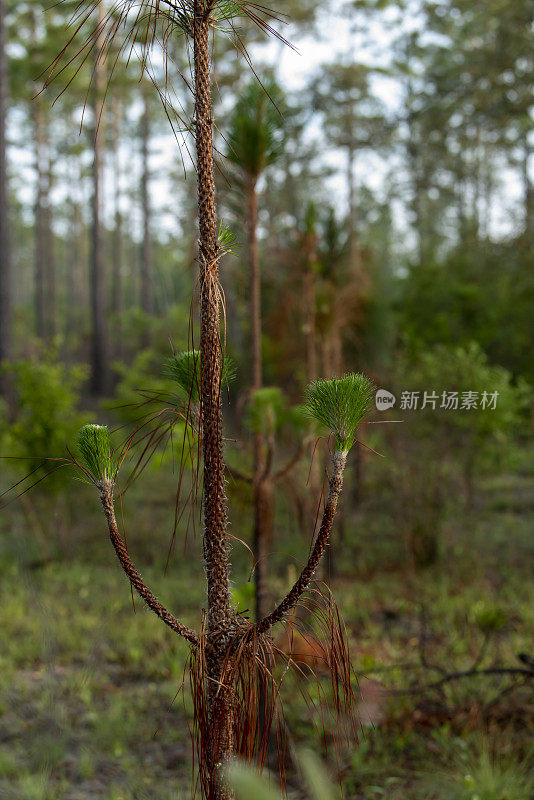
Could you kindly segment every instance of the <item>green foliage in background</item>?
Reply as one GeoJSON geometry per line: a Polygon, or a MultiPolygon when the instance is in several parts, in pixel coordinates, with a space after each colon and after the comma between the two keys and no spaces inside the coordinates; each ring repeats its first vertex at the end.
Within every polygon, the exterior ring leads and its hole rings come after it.
{"type": "MultiPolygon", "coordinates": [[[[279,800],[283,795],[281,788],[274,786],[275,782],[273,778],[267,775],[261,776],[245,763],[236,763],[229,768],[228,777],[238,800],[249,800],[253,797],[257,800],[279,800]]],[[[333,784],[318,756],[307,750],[302,750],[298,757],[298,767],[301,773],[306,787],[308,800],[337,800],[340,796],[340,789],[333,784]]]]}
{"type": "Polygon", "coordinates": [[[395,515],[400,530],[404,535],[409,556],[414,565],[425,566],[435,562],[439,556],[442,529],[449,515],[472,510],[477,486],[483,476],[496,469],[505,469],[513,463],[518,437],[528,432],[528,410],[532,391],[523,379],[514,381],[509,371],[499,366],[491,365],[478,344],[472,342],[465,347],[440,345],[425,348],[422,344],[416,352],[406,352],[398,358],[391,388],[397,399],[396,405],[389,416],[403,421],[403,425],[388,426],[388,441],[392,457],[383,466],[389,477],[393,491],[395,515]],[[402,408],[402,392],[417,393],[417,407],[411,410],[402,408]],[[442,407],[443,393],[457,392],[458,408],[442,407]],[[474,393],[475,407],[460,408],[466,393],[474,393]],[[495,408],[489,406],[490,396],[497,391],[495,408]],[[487,399],[485,409],[481,402],[484,391],[487,399]]]}
{"type": "MultiPolygon", "coordinates": [[[[66,446],[72,446],[79,428],[88,420],[88,415],[79,409],[82,386],[87,376],[87,368],[83,365],[68,366],[54,359],[51,354],[41,358],[27,359],[5,364],[1,369],[11,379],[15,398],[13,419],[8,418],[5,406],[0,413],[1,455],[22,457],[20,461],[15,460],[6,462],[17,472],[27,474],[34,469],[41,467],[48,472],[53,464],[42,460],[51,456],[60,457],[66,454],[66,446]]],[[[46,483],[47,488],[60,485],[63,471],[59,470],[46,483]]],[[[43,473],[38,469],[37,476],[43,473]]]]}
{"type": "Polygon", "coordinates": [[[501,752],[498,745],[491,749],[488,739],[467,747],[461,740],[456,740],[458,744],[454,760],[454,767],[450,769],[450,774],[443,779],[438,778],[439,800],[489,800],[530,800],[534,795],[534,764],[532,751],[522,763],[518,763],[511,753],[501,752]]]}
{"type": "Polygon", "coordinates": [[[317,431],[317,427],[303,405],[291,405],[288,397],[280,387],[271,386],[262,388],[252,392],[245,409],[245,424],[251,431],[270,437],[282,432],[288,436],[292,435],[300,441],[310,435],[314,435],[317,431]]]}
{"type": "Polygon", "coordinates": [[[108,400],[103,403],[104,408],[111,411],[123,422],[134,426],[141,423],[144,415],[152,408],[157,408],[150,402],[159,396],[163,399],[176,393],[176,386],[165,371],[164,358],[158,349],[144,349],[138,353],[131,364],[120,362],[115,363],[115,370],[119,378],[113,399],[108,400]]]}
{"type": "Polygon", "coordinates": [[[253,392],[247,405],[245,422],[252,431],[268,436],[273,436],[275,432],[281,429],[288,419],[289,406],[287,398],[280,387],[264,387],[253,392]]]}
{"type": "Polygon", "coordinates": [[[475,341],[464,347],[441,345],[428,349],[421,348],[418,354],[400,362],[399,389],[401,379],[403,390],[419,392],[419,409],[412,412],[402,412],[410,428],[417,426],[417,436],[423,443],[432,434],[432,439],[438,439],[442,453],[447,452],[463,464],[465,470],[486,470],[495,465],[496,460],[503,463],[509,451],[508,447],[527,422],[526,413],[532,398],[531,390],[525,380],[521,378],[514,382],[511,373],[503,367],[490,364],[486,355],[475,341]],[[458,409],[441,408],[443,392],[457,392],[459,397],[458,409]],[[476,407],[461,409],[462,400],[467,392],[476,392],[476,407]],[[484,392],[490,395],[497,392],[496,408],[483,407],[481,400],[484,392]],[[437,394],[436,409],[430,403],[422,410],[424,392],[437,394]]]}
{"type": "Polygon", "coordinates": [[[249,179],[255,180],[267,166],[275,162],[281,153],[282,149],[286,104],[282,91],[274,80],[265,81],[261,84],[256,80],[252,80],[244,90],[236,104],[230,123],[228,138],[228,159],[238,166],[249,179]]]}
{"type": "Polygon", "coordinates": [[[478,243],[473,240],[449,252],[444,259],[412,267],[406,279],[401,280],[400,323],[402,331],[416,346],[420,342],[432,348],[440,342],[468,348],[470,341],[476,340],[494,363],[501,364],[515,375],[522,375],[530,381],[534,380],[534,369],[530,351],[531,310],[534,303],[534,286],[531,251],[515,242],[499,244],[478,243]]]}

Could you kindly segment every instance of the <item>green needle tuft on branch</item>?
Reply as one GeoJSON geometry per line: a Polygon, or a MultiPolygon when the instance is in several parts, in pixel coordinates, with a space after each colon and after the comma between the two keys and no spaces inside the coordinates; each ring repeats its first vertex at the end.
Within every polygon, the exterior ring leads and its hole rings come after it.
{"type": "MultiPolygon", "coordinates": [[[[179,353],[173,356],[167,363],[167,373],[172,379],[176,381],[186,394],[192,403],[199,403],[199,388],[201,384],[200,363],[200,350],[192,350],[179,353]]],[[[236,378],[236,370],[235,365],[232,359],[225,355],[222,372],[222,385],[225,386],[230,384],[236,378]]]]}
{"type": "Polygon", "coordinates": [[[103,426],[94,424],[86,424],[80,430],[78,436],[78,447],[83,461],[94,479],[97,483],[103,480],[108,481],[113,481],[116,473],[116,469],[113,464],[111,454],[111,443],[110,434],[107,426],[103,426]]]}
{"type": "Polygon", "coordinates": [[[336,449],[347,453],[354,443],[357,427],[370,411],[373,405],[375,387],[371,380],[361,373],[352,373],[339,378],[328,380],[318,380],[308,386],[306,391],[304,407],[309,415],[330,430],[336,438],[336,449]]]}

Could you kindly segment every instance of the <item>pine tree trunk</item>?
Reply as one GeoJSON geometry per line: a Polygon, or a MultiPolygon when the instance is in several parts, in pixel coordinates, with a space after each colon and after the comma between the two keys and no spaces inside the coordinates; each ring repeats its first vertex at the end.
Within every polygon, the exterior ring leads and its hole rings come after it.
{"type": "MultiPolygon", "coordinates": [[[[256,619],[260,619],[268,613],[267,604],[267,564],[266,560],[267,546],[272,525],[274,494],[263,477],[264,467],[264,446],[262,434],[258,432],[254,433],[253,451],[253,493],[254,515],[253,548],[256,565],[254,573],[256,619]]],[[[261,302],[261,281],[257,235],[258,212],[255,176],[249,175],[247,185],[247,229],[250,287],[251,357],[251,392],[258,391],[262,386],[261,302]]]]}
{"type": "Polygon", "coordinates": [[[151,217],[149,186],[150,175],[149,170],[149,149],[150,127],[148,100],[147,94],[149,87],[144,85],[143,90],[144,107],[141,122],[141,140],[142,162],[141,194],[143,227],[141,278],[141,308],[147,314],[153,314],[153,268],[150,233],[151,217]]]}
{"type": "Polygon", "coordinates": [[[52,340],[56,333],[57,327],[56,267],[55,263],[54,240],[52,225],[52,210],[50,197],[52,188],[53,179],[52,164],[50,154],[50,149],[48,146],[47,151],[48,161],[46,175],[46,196],[44,208],[44,237],[45,257],[44,261],[45,273],[45,309],[46,329],[45,333],[48,340],[52,340]]]}
{"type": "Polygon", "coordinates": [[[71,186],[69,201],[69,233],[67,241],[66,267],[65,278],[66,298],[65,331],[66,337],[76,333],[80,317],[79,313],[80,299],[78,290],[81,255],[81,243],[80,239],[81,225],[81,214],[80,205],[71,186]]]}
{"type": "Polygon", "coordinates": [[[221,402],[221,348],[219,307],[220,299],[218,277],[219,246],[215,198],[212,133],[211,71],[209,47],[209,14],[202,0],[195,0],[194,9],[195,131],[197,163],[200,242],[200,283],[201,417],[204,466],[203,473],[203,504],[204,524],[203,543],[208,599],[206,658],[209,729],[207,746],[203,748],[208,783],[203,788],[208,800],[227,800],[233,795],[221,778],[220,767],[232,757],[234,749],[232,730],[233,717],[231,691],[220,683],[222,669],[235,619],[230,603],[229,586],[229,562],[227,549],[221,402]]]}
{"type": "Polygon", "coordinates": [[[90,276],[90,284],[92,327],[91,360],[91,388],[94,394],[99,395],[104,394],[109,387],[109,370],[106,313],[106,284],[104,270],[104,257],[101,224],[102,164],[102,152],[104,139],[103,98],[105,75],[105,65],[100,51],[103,37],[100,29],[104,12],[103,5],[98,4],[98,30],[95,42],[95,63],[93,76],[94,98],[93,112],[94,116],[93,155],[92,177],[93,183],[90,276]]]}
{"type": "Polygon", "coordinates": [[[316,335],[315,326],[315,297],[314,276],[313,267],[317,259],[316,248],[316,236],[312,233],[307,235],[306,252],[306,267],[304,283],[305,325],[306,359],[306,364],[307,382],[311,383],[317,378],[316,367],[315,339],[316,335]]]}
{"type": "MultiPolygon", "coordinates": [[[[11,358],[12,354],[12,282],[10,249],[7,183],[6,133],[6,121],[8,86],[8,75],[6,49],[7,32],[6,27],[6,0],[0,0],[0,361],[11,358]]],[[[7,394],[7,389],[6,381],[0,378],[0,394],[7,394]]]]}
{"type": "Polygon", "coordinates": [[[46,263],[46,224],[45,217],[46,177],[44,169],[45,154],[44,150],[45,146],[44,127],[42,116],[42,105],[39,97],[33,103],[33,115],[35,152],[36,192],[34,210],[35,240],[34,245],[34,274],[35,296],[35,319],[37,336],[44,339],[47,333],[46,314],[46,291],[45,287],[46,263]]]}
{"type": "Polygon", "coordinates": [[[523,144],[522,177],[524,196],[524,235],[529,243],[534,237],[534,187],[530,175],[529,165],[530,159],[534,151],[534,147],[530,143],[526,134],[523,144]]]}
{"type": "Polygon", "coordinates": [[[254,559],[256,564],[254,572],[255,580],[255,607],[256,619],[259,620],[269,613],[267,585],[267,556],[272,534],[274,518],[274,487],[271,480],[267,477],[259,481],[254,488],[254,532],[253,543],[254,559]]]}
{"type": "Polygon", "coordinates": [[[349,265],[351,270],[358,270],[360,266],[360,257],[357,238],[357,229],[356,224],[357,212],[356,189],[354,173],[355,155],[355,148],[351,143],[347,150],[347,172],[348,194],[349,205],[348,220],[349,260],[349,265]]]}
{"type": "Polygon", "coordinates": [[[261,282],[257,233],[258,214],[255,176],[249,176],[248,179],[246,196],[247,200],[247,231],[249,258],[250,286],[250,308],[252,371],[252,378],[251,387],[253,391],[260,389],[262,385],[262,359],[261,336],[261,282]]]}
{"type": "Polygon", "coordinates": [[[114,194],[115,220],[113,236],[113,258],[112,281],[112,311],[117,315],[122,309],[122,288],[121,283],[122,261],[122,216],[120,206],[121,195],[120,188],[120,151],[121,117],[122,104],[120,98],[116,98],[113,108],[113,137],[114,159],[114,194]]]}

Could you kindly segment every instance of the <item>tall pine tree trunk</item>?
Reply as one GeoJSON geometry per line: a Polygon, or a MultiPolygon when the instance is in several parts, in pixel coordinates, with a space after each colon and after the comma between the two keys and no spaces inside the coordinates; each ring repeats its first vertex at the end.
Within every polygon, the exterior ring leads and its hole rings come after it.
{"type": "Polygon", "coordinates": [[[313,266],[316,256],[312,257],[309,253],[306,260],[306,271],[304,285],[305,319],[306,366],[307,384],[312,382],[317,378],[315,343],[316,336],[315,325],[315,296],[313,266]]]}
{"type": "MultiPolygon", "coordinates": [[[[0,0],[0,361],[11,358],[12,354],[12,284],[8,210],[6,140],[6,122],[8,87],[8,75],[6,49],[7,34],[6,27],[6,0],[0,0]]],[[[0,393],[6,394],[7,390],[6,381],[0,377],[0,393]]]]}
{"type": "Polygon", "coordinates": [[[69,232],[67,242],[67,247],[65,281],[66,297],[65,332],[67,338],[77,332],[80,316],[79,311],[81,303],[79,293],[79,278],[81,255],[81,211],[79,202],[72,186],[69,195],[69,232]]]}
{"type": "Polygon", "coordinates": [[[348,233],[349,255],[349,263],[351,271],[360,269],[360,253],[358,245],[357,227],[356,222],[358,210],[357,207],[357,195],[354,171],[356,150],[354,144],[351,143],[347,149],[347,179],[349,210],[348,213],[348,233]]]}
{"type": "Polygon", "coordinates": [[[113,160],[114,182],[114,206],[115,214],[113,238],[112,296],[112,311],[117,315],[122,309],[122,287],[121,283],[122,261],[122,216],[120,206],[121,197],[120,184],[121,173],[120,164],[121,113],[122,109],[121,98],[117,97],[113,107],[113,160]]]}
{"type": "Polygon", "coordinates": [[[57,304],[56,281],[56,270],[52,221],[52,212],[51,195],[53,180],[52,162],[49,147],[47,147],[46,193],[44,209],[44,236],[45,258],[44,262],[45,272],[45,294],[46,326],[46,338],[51,341],[57,332],[57,304]]]}
{"type": "Polygon", "coordinates": [[[529,243],[534,237],[534,188],[533,183],[530,177],[529,165],[530,159],[534,151],[534,148],[528,138],[528,134],[526,134],[523,143],[522,176],[524,199],[524,235],[529,243]]]}
{"type": "MultiPolygon", "coordinates": [[[[253,495],[254,515],[253,548],[256,565],[254,573],[255,589],[255,603],[256,619],[260,619],[268,613],[267,604],[267,546],[270,538],[273,516],[274,493],[264,474],[264,448],[263,437],[260,432],[255,432],[253,446],[253,495]]],[[[247,179],[246,199],[247,203],[247,229],[250,289],[251,359],[251,391],[254,392],[262,388],[261,295],[261,280],[257,234],[258,216],[256,185],[256,176],[250,174],[247,179]]]]}
{"type": "Polygon", "coordinates": [[[35,317],[37,336],[44,339],[47,334],[46,285],[46,212],[45,208],[46,198],[46,173],[44,169],[45,159],[45,139],[42,104],[39,97],[33,103],[33,114],[35,153],[36,187],[34,210],[34,227],[35,231],[34,250],[35,317]]]}
{"type": "Polygon", "coordinates": [[[103,103],[105,76],[104,56],[101,50],[103,43],[102,25],[105,11],[101,2],[98,6],[97,30],[94,47],[95,57],[93,79],[94,103],[93,107],[94,117],[92,177],[93,185],[90,272],[90,285],[92,328],[91,357],[91,389],[94,394],[101,395],[109,389],[109,377],[108,346],[106,316],[106,289],[103,241],[101,226],[102,165],[104,136],[103,103]]]}
{"type": "Polygon", "coordinates": [[[149,85],[145,84],[143,88],[143,98],[144,106],[141,121],[141,142],[142,162],[141,195],[143,227],[141,274],[141,308],[147,314],[152,314],[154,309],[153,305],[153,267],[151,243],[151,211],[149,189],[150,174],[149,169],[149,151],[150,123],[148,97],[149,85]]]}
{"type": "Polygon", "coordinates": [[[235,616],[230,603],[223,454],[222,450],[221,369],[220,295],[218,276],[219,252],[215,192],[212,133],[211,69],[209,43],[210,9],[202,0],[194,0],[195,133],[198,183],[200,282],[201,416],[203,460],[203,510],[204,520],[203,545],[208,599],[206,657],[208,712],[207,742],[204,751],[208,784],[206,793],[210,800],[227,800],[232,794],[221,777],[220,768],[234,753],[232,730],[233,713],[231,690],[221,682],[222,668],[235,621],[235,616]]]}

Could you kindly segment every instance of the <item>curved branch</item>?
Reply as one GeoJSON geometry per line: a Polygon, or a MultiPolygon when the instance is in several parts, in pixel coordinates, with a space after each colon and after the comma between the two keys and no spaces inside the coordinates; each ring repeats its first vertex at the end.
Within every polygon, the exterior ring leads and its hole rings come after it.
{"type": "Polygon", "coordinates": [[[146,604],[165,624],[192,644],[198,644],[199,638],[195,631],[185,626],[168,611],[157,599],[144,583],[130,558],[123,540],[119,532],[115,517],[113,499],[113,482],[103,480],[99,485],[101,502],[107,521],[111,541],[124,571],[129,579],[131,584],[146,604]]]}
{"type": "Polygon", "coordinates": [[[273,478],[276,481],[288,474],[298,462],[302,456],[306,446],[306,440],[303,440],[300,444],[298,448],[291,458],[286,462],[287,463],[274,473],[273,478]]]}
{"type": "Polygon", "coordinates": [[[231,477],[238,481],[240,481],[249,484],[253,484],[253,477],[233,467],[227,463],[225,463],[225,470],[229,475],[231,477]]]}
{"type": "Polygon", "coordinates": [[[447,674],[439,680],[416,687],[392,690],[391,693],[397,695],[409,695],[422,693],[440,688],[446,684],[460,679],[488,675],[499,675],[522,676],[528,678],[534,678],[534,670],[532,669],[517,667],[490,667],[482,669],[472,668],[447,674]]]}
{"type": "Polygon", "coordinates": [[[273,463],[275,446],[274,445],[274,437],[270,435],[267,439],[267,453],[264,466],[259,479],[259,482],[262,482],[267,479],[271,471],[273,463]]]}
{"type": "Polygon", "coordinates": [[[335,451],[333,458],[333,471],[329,484],[329,491],[324,510],[320,528],[312,551],[306,564],[299,577],[289,592],[272,613],[260,620],[254,627],[257,633],[265,633],[276,623],[281,620],[294,609],[299,599],[310,583],[328,543],[337,506],[338,499],[341,492],[343,480],[343,472],[348,452],[342,451],[335,451]]]}

